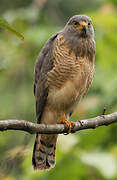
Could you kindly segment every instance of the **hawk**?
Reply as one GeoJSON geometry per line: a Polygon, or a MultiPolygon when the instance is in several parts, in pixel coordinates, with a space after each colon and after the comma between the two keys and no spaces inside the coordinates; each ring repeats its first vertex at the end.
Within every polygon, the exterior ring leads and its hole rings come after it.
{"type": "MultiPolygon", "coordinates": [[[[68,132],[70,132],[71,128],[75,123],[68,121],[71,115],[78,103],[88,90],[92,82],[94,74],[94,66],[95,54],[96,50],[94,38],[94,32],[91,19],[85,15],[76,15],[71,17],[63,29],[59,32],[55,34],[47,41],[45,45],[42,49],[36,61],[35,66],[34,94],[36,101],[36,109],[37,123],[49,124],[53,124],[62,123],[69,126],[68,132]]],[[[55,158],[56,144],[58,135],[54,134],[53,135],[43,134],[37,134],[36,137],[33,153],[32,163],[35,170],[45,170],[54,167],[55,163],[55,158]]]]}

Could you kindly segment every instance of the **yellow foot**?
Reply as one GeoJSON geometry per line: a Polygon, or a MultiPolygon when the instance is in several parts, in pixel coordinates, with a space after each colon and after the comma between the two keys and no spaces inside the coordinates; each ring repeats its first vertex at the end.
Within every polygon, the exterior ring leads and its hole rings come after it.
{"type": "Polygon", "coordinates": [[[63,114],[59,123],[62,124],[64,124],[65,128],[68,128],[67,133],[68,135],[70,133],[72,129],[75,125],[75,122],[71,121],[67,121],[65,115],[66,114],[63,114]]]}

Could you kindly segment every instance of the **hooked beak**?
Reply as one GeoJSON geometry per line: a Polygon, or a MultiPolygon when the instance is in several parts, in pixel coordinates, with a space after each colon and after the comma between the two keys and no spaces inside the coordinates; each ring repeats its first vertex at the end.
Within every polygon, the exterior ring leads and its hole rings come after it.
{"type": "Polygon", "coordinates": [[[81,30],[86,34],[88,24],[84,21],[80,24],[80,30],[81,30]]]}
{"type": "Polygon", "coordinates": [[[82,29],[82,31],[84,31],[85,35],[87,30],[86,26],[85,25],[82,29]]]}

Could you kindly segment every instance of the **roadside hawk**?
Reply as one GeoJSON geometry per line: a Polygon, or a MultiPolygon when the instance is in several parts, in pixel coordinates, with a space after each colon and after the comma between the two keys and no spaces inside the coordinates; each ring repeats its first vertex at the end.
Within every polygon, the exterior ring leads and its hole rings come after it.
{"type": "MultiPolygon", "coordinates": [[[[36,101],[36,109],[37,123],[49,124],[53,124],[62,123],[69,126],[69,132],[74,123],[69,121],[68,120],[81,98],[85,95],[89,88],[92,82],[94,74],[94,66],[95,54],[96,50],[94,38],[94,32],[91,19],[85,15],[76,15],[71,17],[63,29],[59,32],[55,34],[47,41],[45,45],[42,49],[36,61],[35,68],[34,93],[36,101]]],[[[32,163],[35,170],[43,170],[52,168],[55,164],[55,159],[56,143],[58,135],[54,134],[53,135],[43,134],[37,134],[36,137],[33,153],[32,163]]]]}

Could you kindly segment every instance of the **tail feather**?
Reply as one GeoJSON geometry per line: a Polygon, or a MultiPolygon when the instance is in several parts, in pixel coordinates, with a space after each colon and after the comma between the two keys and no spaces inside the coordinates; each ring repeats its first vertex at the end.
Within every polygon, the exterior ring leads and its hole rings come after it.
{"type": "Polygon", "coordinates": [[[34,170],[44,170],[49,169],[53,167],[54,167],[55,163],[55,155],[56,147],[57,135],[40,135],[38,134],[37,133],[36,138],[33,151],[32,163],[34,168],[34,170]]]}

